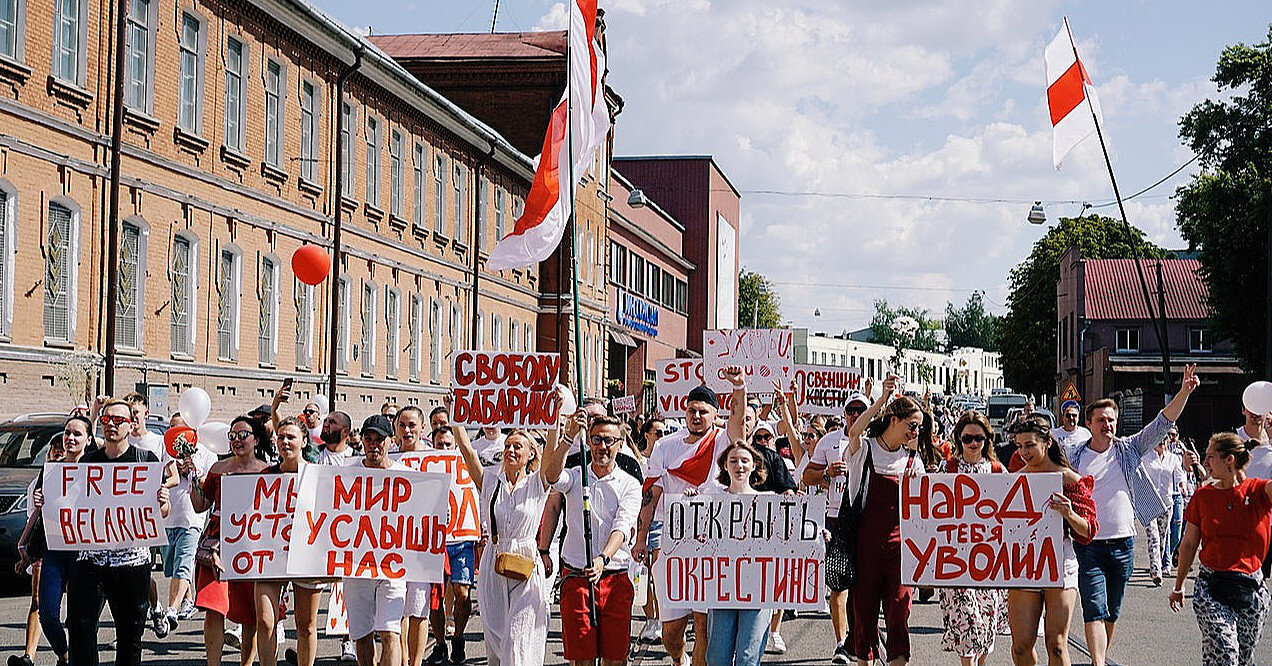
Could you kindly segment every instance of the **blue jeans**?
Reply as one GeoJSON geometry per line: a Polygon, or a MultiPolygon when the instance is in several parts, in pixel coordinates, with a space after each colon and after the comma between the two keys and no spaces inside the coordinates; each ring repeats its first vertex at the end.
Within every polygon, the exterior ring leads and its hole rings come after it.
{"type": "Polygon", "coordinates": [[[1172,559],[1175,555],[1182,536],[1183,516],[1185,505],[1185,498],[1180,494],[1172,495],[1173,507],[1170,524],[1170,542],[1167,557],[1172,559]]]}
{"type": "Polygon", "coordinates": [[[1094,622],[1099,621],[1114,622],[1118,619],[1126,587],[1133,570],[1134,548],[1134,537],[1094,540],[1089,545],[1073,544],[1079,565],[1079,594],[1081,601],[1084,622],[1094,622]]]}
{"type": "Polygon", "coordinates": [[[70,569],[78,554],[74,551],[56,551],[50,550],[45,552],[41,560],[41,574],[38,595],[39,617],[40,625],[53,651],[60,656],[66,656],[68,648],[67,635],[61,620],[61,612],[62,602],[70,569]]]}
{"type": "Polygon", "coordinates": [[[708,666],[758,666],[766,646],[769,625],[773,614],[772,609],[755,609],[741,610],[726,609],[722,610],[711,610],[708,615],[709,619],[708,643],[706,659],[708,666]]]}

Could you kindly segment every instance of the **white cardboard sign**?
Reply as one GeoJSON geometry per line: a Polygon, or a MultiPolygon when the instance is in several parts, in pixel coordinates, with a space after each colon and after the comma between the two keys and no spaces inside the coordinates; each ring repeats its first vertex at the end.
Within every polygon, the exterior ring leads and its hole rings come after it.
{"type": "Polygon", "coordinates": [[[732,391],[732,384],[725,378],[724,369],[730,365],[742,366],[747,382],[748,390],[755,393],[772,392],[775,380],[782,388],[788,387],[794,370],[793,353],[793,332],[788,329],[724,329],[703,331],[703,354],[706,385],[718,393],[732,391]]]}
{"type": "Polygon", "coordinates": [[[615,415],[624,415],[636,413],[636,396],[622,396],[613,399],[611,402],[611,409],[615,415]]]}
{"type": "Polygon", "coordinates": [[[222,575],[224,579],[274,579],[287,577],[288,546],[296,503],[297,473],[286,474],[228,475],[222,477],[220,531],[221,537],[221,560],[225,570],[222,575]]]}
{"type": "Polygon", "coordinates": [[[554,387],[559,380],[561,363],[557,353],[460,351],[455,354],[451,385],[454,398],[451,417],[452,424],[468,427],[486,426],[543,429],[554,427],[558,419],[558,410],[554,400],[554,387]]]}
{"type": "MultiPolygon", "coordinates": [[[[693,389],[704,384],[703,359],[663,359],[657,362],[656,394],[657,402],[656,412],[660,418],[684,418],[687,394],[693,389]]],[[[732,394],[731,390],[716,394],[719,404],[718,415],[725,416],[730,414],[732,394]]]]}
{"type": "Polygon", "coordinates": [[[45,500],[42,510],[48,550],[109,550],[133,547],[164,546],[168,544],[157,493],[162,483],[162,464],[156,463],[67,463],[46,465],[43,471],[43,492],[45,500]]]}
{"type": "Polygon", "coordinates": [[[863,388],[861,371],[857,368],[800,364],[795,367],[794,375],[796,403],[800,414],[839,415],[843,413],[844,402],[851,391],[859,391],[863,388]]]}

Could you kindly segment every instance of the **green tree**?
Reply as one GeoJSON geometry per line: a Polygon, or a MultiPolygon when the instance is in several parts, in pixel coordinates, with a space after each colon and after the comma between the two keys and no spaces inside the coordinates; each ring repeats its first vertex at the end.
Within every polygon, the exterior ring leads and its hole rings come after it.
{"type": "Polygon", "coordinates": [[[744,268],[739,276],[738,327],[775,328],[780,326],[780,299],[770,280],[761,274],[744,268]]]}
{"type": "Polygon", "coordinates": [[[957,307],[952,303],[947,304],[945,316],[945,329],[950,350],[962,347],[976,347],[991,351],[999,351],[1000,343],[1002,317],[987,312],[984,305],[984,293],[976,290],[962,307],[957,307]]]}
{"type": "Polygon", "coordinates": [[[893,307],[884,299],[874,300],[875,313],[870,324],[872,342],[897,347],[898,334],[893,325],[899,317],[910,317],[918,323],[918,329],[913,334],[913,339],[902,340],[901,348],[905,348],[926,351],[938,351],[940,344],[936,334],[941,328],[939,321],[933,319],[927,309],[901,306],[893,307]]]}
{"type": "Polygon", "coordinates": [[[1260,376],[1266,375],[1267,325],[1267,277],[1268,261],[1267,228],[1272,207],[1272,25],[1266,41],[1250,47],[1240,42],[1223,50],[1213,79],[1223,97],[1220,101],[1206,100],[1193,107],[1180,121],[1180,137],[1199,155],[1202,171],[1177,191],[1176,211],[1181,234],[1198,254],[1202,278],[1207,286],[1211,328],[1217,339],[1231,339],[1245,369],[1260,376]]]}
{"type": "Polygon", "coordinates": [[[1057,338],[1057,284],[1060,277],[1059,257],[1071,246],[1078,245],[1085,259],[1130,258],[1135,247],[1144,258],[1164,258],[1169,254],[1147,241],[1137,228],[1130,233],[1122,222],[1106,217],[1063,218],[1035,243],[1029,256],[1011,271],[1008,310],[1001,325],[1001,349],[1005,383],[1019,391],[1036,394],[1053,392],[1055,387],[1055,365],[1057,338]]]}

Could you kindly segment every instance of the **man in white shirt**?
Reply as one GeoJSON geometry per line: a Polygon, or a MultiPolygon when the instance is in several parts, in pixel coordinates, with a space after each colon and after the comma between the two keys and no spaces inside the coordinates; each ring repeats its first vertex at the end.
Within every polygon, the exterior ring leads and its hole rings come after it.
{"type": "Polygon", "coordinates": [[[630,631],[634,589],[626,573],[630,558],[629,549],[639,513],[641,485],[629,475],[618,470],[615,457],[624,444],[622,423],[614,417],[602,416],[591,420],[587,433],[591,462],[587,467],[592,545],[592,559],[588,561],[585,549],[583,467],[565,469],[553,488],[566,498],[566,537],[562,547],[562,579],[560,605],[565,658],[576,666],[591,665],[599,658],[602,666],[619,666],[625,663],[630,641],[630,631]],[[588,599],[594,593],[600,632],[591,624],[588,599]]]}
{"type": "MultiPolygon", "coordinates": [[[[689,391],[686,402],[686,428],[666,436],[655,443],[647,463],[644,503],[640,513],[636,542],[631,554],[637,561],[643,560],[646,553],[650,526],[657,514],[659,521],[665,518],[666,508],[660,501],[664,494],[671,496],[683,494],[687,489],[703,489],[715,484],[716,459],[731,442],[743,438],[745,409],[737,408],[731,412],[726,429],[715,426],[718,409],[716,394],[704,385],[689,391]]],[[[685,635],[691,614],[694,620],[695,640],[692,656],[692,666],[705,666],[707,638],[707,609],[669,609],[665,599],[660,598],[660,613],[663,624],[663,643],[672,662],[678,666],[685,664],[685,635]]],[[[730,366],[725,373],[733,387],[732,404],[741,407],[746,401],[745,379],[741,367],[730,366]]],[[[655,588],[661,596],[667,589],[666,581],[659,581],[655,588]]]]}
{"type": "Polygon", "coordinates": [[[472,444],[483,466],[489,466],[497,464],[501,461],[505,436],[498,427],[482,427],[477,438],[473,440],[472,444]]]}
{"type": "Polygon", "coordinates": [[[347,414],[341,411],[333,411],[324,419],[320,436],[324,446],[318,453],[317,464],[342,465],[347,464],[356,453],[350,444],[351,428],[351,419],[347,414]]]}
{"type": "Polygon", "coordinates": [[[1079,424],[1080,410],[1076,404],[1071,404],[1063,409],[1061,416],[1061,426],[1052,429],[1051,434],[1060,444],[1064,448],[1076,445],[1091,439],[1091,431],[1085,427],[1079,424]]]}
{"type": "Polygon", "coordinates": [[[1250,452],[1250,460],[1246,468],[1247,477],[1266,479],[1272,478],[1272,445],[1269,445],[1268,432],[1268,417],[1264,415],[1257,415],[1242,407],[1244,422],[1236,431],[1237,435],[1247,442],[1255,440],[1259,443],[1250,452]]]}

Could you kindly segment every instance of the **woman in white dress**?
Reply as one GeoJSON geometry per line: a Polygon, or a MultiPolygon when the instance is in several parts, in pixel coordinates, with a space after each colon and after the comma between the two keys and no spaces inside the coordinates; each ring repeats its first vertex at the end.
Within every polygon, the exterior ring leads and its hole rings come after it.
{"type": "MultiPolygon", "coordinates": [[[[540,444],[537,434],[522,430],[513,431],[504,438],[502,463],[483,468],[464,428],[454,427],[454,432],[469,472],[481,494],[480,509],[484,532],[491,534],[491,542],[482,552],[477,588],[478,603],[481,609],[489,665],[494,666],[541,666],[544,661],[549,619],[550,591],[537,550],[537,533],[549,490],[561,474],[570,442],[560,437],[559,428],[549,431],[546,443],[540,444]],[[532,568],[527,578],[520,580],[500,573],[496,565],[497,556],[506,553],[520,555],[517,559],[532,568]]],[[[586,423],[586,414],[581,410],[571,417],[586,423]]]]}

